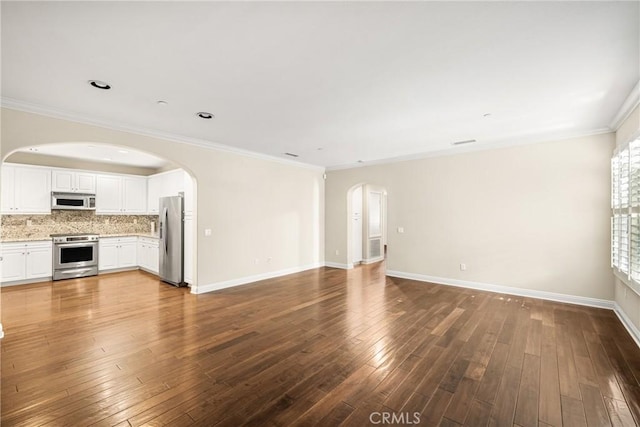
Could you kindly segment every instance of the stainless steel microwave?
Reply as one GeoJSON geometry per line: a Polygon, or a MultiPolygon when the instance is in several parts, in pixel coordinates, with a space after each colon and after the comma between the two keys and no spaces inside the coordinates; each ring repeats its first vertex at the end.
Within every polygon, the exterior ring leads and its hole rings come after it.
{"type": "Polygon", "coordinates": [[[50,208],[60,210],[96,210],[96,198],[95,194],[77,193],[68,193],[52,192],[52,204],[50,208]]]}

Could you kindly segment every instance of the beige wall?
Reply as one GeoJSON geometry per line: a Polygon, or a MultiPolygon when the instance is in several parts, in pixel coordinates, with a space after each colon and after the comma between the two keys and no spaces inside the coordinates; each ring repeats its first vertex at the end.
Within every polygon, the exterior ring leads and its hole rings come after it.
{"type": "Polygon", "coordinates": [[[609,161],[614,145],[614,134],[603,135],[393,163],[328,172],[326,183],[326,261],[345,265],[347,261],[347,190],[355,184],[368,183],[385,187],[388,193],[388,256],[387,269],[401,272],[611,300],[613,296],[613,279],[609,260],[610,204],[609,161]],[[467,271],[460,271],[459,263],[467,264],[467,271]],[[397,233],[397,227],[404,227],[404,234],[397,233]]]}
{"type": "MultiPolygon", "coordinates": [[[[615,292],[615,300],[625,313],[630,320],[634,323],[635,327],[640,329],[640,296],[616,277],[615,292]]],[[[640,107],[637,107],[627,119],[625,120],[616,133],[616,143],[620,146],[625,144],[637,136],[640,131],[640,107]]]]}
{"type": "Polygon", "coordinates": [[[324,183],[321,170],[266,160],[109,129],[7,109],[2,109],[2,158],[21,147],[60,142],[82,142],[107,143],[130,147],[169,159],[192,174],[197,181],[197,284],[204,285],[306,266],[323,261],[324,183]],[[212,237],[205,237],[203,231],[208,228],[212,229],[212,237]]]}

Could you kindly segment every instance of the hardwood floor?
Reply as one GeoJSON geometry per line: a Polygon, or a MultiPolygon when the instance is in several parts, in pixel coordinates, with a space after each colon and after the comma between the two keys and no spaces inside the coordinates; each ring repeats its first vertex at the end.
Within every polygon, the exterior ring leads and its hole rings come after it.
{"type": "Polygon", "coordinates": [[[362,425],[415,424],[430,426],[580,426],[630,426],[640,422],[640,350],[611,311],[384,277],[382,265],[371,265],[348,271],[324,268],[199,296],[161,283],[143,271],[2,289],[2,321],[6,335],[1,342],[2,391],[1,426],[68,425],[192,425],[362,425]]]}

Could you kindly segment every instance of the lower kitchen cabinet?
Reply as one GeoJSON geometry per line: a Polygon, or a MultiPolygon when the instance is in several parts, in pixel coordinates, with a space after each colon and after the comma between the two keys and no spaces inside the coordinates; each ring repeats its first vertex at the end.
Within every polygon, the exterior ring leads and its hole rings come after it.
{"type": "Polygon", "coordinates": [[[52,276],[52,245],[51,241],[37,241],[33,242],[4,243],[0,246],[2,251],[2,283],[27,280],[48,278],[52,276]]]}
{"type": "Polygon", "coordinates": [[[143,269],[158,275],[159,267],[159,243],[158,239],[152,238],[140,237],[138,241],[138,265],[143,269]]]}
{"type": "Polygon", "coordinates": [[[136,268],[138,264],[137,261],[137,237],[115,237],[113,238],[100,238],[99,243],[99,249],[98,262],[100,271],[115,269],[136,268]]]}

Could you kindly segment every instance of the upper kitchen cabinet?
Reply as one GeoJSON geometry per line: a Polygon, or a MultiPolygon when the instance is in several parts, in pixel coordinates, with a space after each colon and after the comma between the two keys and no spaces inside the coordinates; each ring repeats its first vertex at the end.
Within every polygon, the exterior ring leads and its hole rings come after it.
{"type": "Polygon", "coordinates": [[[96,174],[85,172],[77,172],[69,170],[58,170],[54,169],[52,172],[52,191],[59,192],[96,193],[96,174]]]}
{"type": "Polygon", "coordinates": [[[188,213],[192,213],[193,187],[190,175],[182,169],[178,169],[170,171],[148,176],[148,200],[147,198],[148,212],[151,214],[158,214],[159,198],[173,196],[183,193],[185,210],[188,213]]]}
{"type": "Polygon", "coordinates": [[[2,205],[0,211],[4,214],[47,214],[51,213],[51,171],[49,168],[16,166],[7,164],[2,165],[1,190],[1,201],[2,205]]]}
{"type": "Polygon", "coordinates": [[[97,175],[96,180],[96,214],[145,214],[147,211],[147,179],[144,177],[113,175],[97,175]]]}

